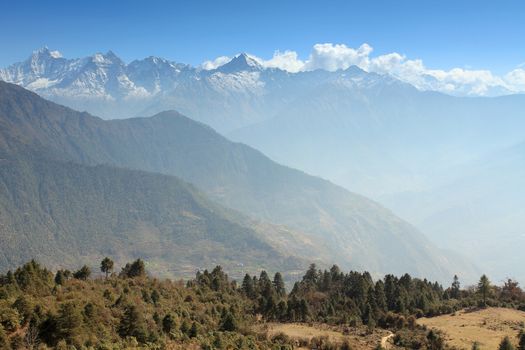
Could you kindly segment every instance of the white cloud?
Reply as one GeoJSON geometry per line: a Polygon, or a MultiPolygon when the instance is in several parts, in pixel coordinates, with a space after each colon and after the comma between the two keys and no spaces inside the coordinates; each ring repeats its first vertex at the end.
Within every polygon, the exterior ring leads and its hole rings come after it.
{"type": "Polygon", "coordinates": [[[276,51],[273,56],[270,60],[265,61],[259,58],[258,59],[261,64],[266,67],[273,68],[277,68],[291,72],[298,72],[304,70],[304,62],[298,59],[298,54],[294,51],[288,51],[288,50],[284,52],[276,51]]]}
{"type": "Polygon", "coordinates": [[[513,87],[515,92],[524,92],[525,90],[525,69],[521,68],[518,68],[506,74],[504,78],[507,83],[512,87],[513,87]]]}
{"type": "Polygon", "coordinates": [[[343,44],[336,45],[328,43],[314,45],[313,49],[309,57],[304,66],[304,70],[324,69],[330,71],[334,71],[340,69],[346,69],[352,65],[356,65],[362,67],[368,65],[369,56],[372,51],[372,47],[365,43],[356,49],[350,48],[343,44]]]}
{"type": "MultiPolygon", "coordinates": [[[[381,74],[389,74],[401,80],[409,83],[423,90],[431,90],[460,95],[497,95],[515,92],[525,92],[525,71],[520,65],[514,70],[501,77],[494,74],[488,70],[478,70],[459,68],[454,68],[449,70],[431,69],[427,68],[421,59],[408,59],[405,55],[395,52],[372,57],[373,48],[369,44],[365,43],[356,48],[349,47],[344,44],[321,43],[313,46],[312,50],[307,59],[301,60],[297,52],[289,50],[282,52],[276,51],[271,58],[267,60],[255,57],[264,67],[279,68],[293,73],[318,69],[333,71],[350,68],[350,66],[355,65],[369,72],[375,72],[381,74]]],[[[205,69],[213,69],[229,61],[228,57],[223,56],[211,61],[204,62],[201,67],[205,69]]]]}
{"type": "Polygon", "coordinates": [[[200,65],[201,68],[205,70],[211,70],[223,65],[233,59],[227,56],[220,56],[213,60],[209,60],[204,62],[200,65]]]}

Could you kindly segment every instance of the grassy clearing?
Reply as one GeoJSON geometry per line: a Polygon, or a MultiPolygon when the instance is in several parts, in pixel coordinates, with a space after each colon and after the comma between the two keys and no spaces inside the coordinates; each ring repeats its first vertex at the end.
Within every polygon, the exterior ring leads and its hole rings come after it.
{"type": "Polygon", "coordinates": [[[451,315],[445,315],[436,317],[419,319],[418,323],[444,331],[446,335],[447,344],[458,348],[471,349],[473,342],[479,342],[481,349],[497,349],[502,337],[509,336],[514,343],[517,343],[517,335],[525,324],[525,312],[511,309],[499,308],[488,308],[483,310],[468,311],[464,310],[451,315]]]}
{"type": "MultiPolygon", "coordinates": [[[[284,333],[292,339],[298,344],[305,343],[313,338],[326,337],[331,343],[342,344],[344,340],[348,340],[353,349],[374,349],[381,343],[382,339],[388,337],[391,333],[385,330],[377,329],[371,334],[368,334],[366,327],[334,327],[324,324],[283,323],[267,323],[256,326],[257,332],[266,332],[267,336],[270,338],[280,333],[284,333]]],[[[310,349],[307,347],[297,347],[297,349],[310,349]]]]}

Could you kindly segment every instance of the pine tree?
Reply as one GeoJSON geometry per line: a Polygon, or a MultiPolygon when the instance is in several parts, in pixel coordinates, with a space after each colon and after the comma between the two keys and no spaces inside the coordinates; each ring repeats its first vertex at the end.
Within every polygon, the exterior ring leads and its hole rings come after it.
{"type": "Polygon", "coordinates": [[[518,335],[518,350],[525,350],[525,331],[522,329],[518,335]]]}
{"type": "Polygon", "coordinates": [[[132,278],[139,277],[144,277],[146,274],[144,261],[140,259],[136,259],[133,263],[129,264],[129,263],[125,265],[125,266],[122,270],[121,275],[124,277],[132,278]]]}
{"type": "Polygon", "coordinates": [[[518,336],[518,350],[525,350],[525,331],[523,330],[521,330],[518,336]]]}
{"type": "Polygon", "coordinates": [[[451,297],[455,299],[459,299],[460,295],[460,284],[459,279],[457,275],[454,275],[454,278],[451,287],[451,297]]]}
{"type": "Polygon", "coordinates": [[[281,273],[277,272],[274,276],[273,282],[273,286],[275,290],[275,291],[279,297],[284,297],[286,294],[285,286],[281,273]]]}
{"type": "Polygon", "coordinates": [[[479,282],[478,283],[477,289],[479,294],[481,294],[484,306],[485,305],[486,305],[487,298],[490,292],[491,284],[490,286],[490,281],[486,275],[482,275],[479,282]]]}
{"type": "Polygon", "coordinates": [[[511,342],[508,336],[507,336],[503,338],[500,344],[498,349],[501,350],[514,350],[514,347],[511,342]]]}
{"type": "Polygon", "coordinates": [[[91,273],[91,269],[86,265],[84,265],[77,271],[73,273],[73,277],[77,279],[83,280],[87,280],[90,277],[91,273]]]}
{"type": "Polygon", "coordinates": [[[8,338],[6,332],[5,332],[3,327],[1,323],[0,326],[0,349],[6,349],[6,350],[10,349],[10,346],[8,338]]]}
{"type": "Polygon", "coordinates": [[[256,297],[255,292],[254,282],[252,278],[251,278],[249,274],[246,274],[244,278],[241,286],[241,290],[248,298],[253,299],[256,297]]]}
{"type": "Polygon", "coordinates": [[[194,338],[197,337],[198,333],[198,327],[196,322],[193,322],[191,326],[188,334],[190,338],[194,338]]]}
{"type": "Polygon", "coordinates": [[[158,301],[160,300],[160,296],[159,292],[155,289],[151,292],[151,299],[155,306],[157,306],[158,301]]]}
{"type": "Polygon", "coordinates": [[[175,321],[174,317],[170,314],[166,314],[162,320],[162,328],[165,333],[170,333],[175,327],[175,321]]]}
{"type": "Polygon", "coordinates": [[[67,302],[60,306],[56,322],[56,327],[59,339],[64,339],[69,342],[74,335],[78,332],[78,330],[82,324],[82,315],[80,311],[73,302],[67,302]]]}
{"type": "Polygon", "coordinates": [[[66,279],[64,275],[62,270],[58,270],[55,275],[55,276],[54,280],[57,285],[63,285],[65,283],[66,279]]]}
{"type": "Polygon", "coordinates": [[[114,262],[109,257],[105,257],[101,262],[100,268],[103,273],[105,273],[106,280],[108,277],[109,273],[111,273],[113,269],[114,265],[114,262]]]}
{"type": "Polygon", "coordinates": [[[384,285],[382,281],[377,281],[374,288],[374,295],[375,299],[378,309],[379,310],[383,312],[387,311],[387,301],[384,288],[384,285]]]}
{"type": "Polygon", "coordinates": [[[223,331],[228,331],[233,332],[237,330],[238,326],[237,327],[237,322],[235,318],[230,312],[226,312],[223,317],[221,321],[221,325],[220,329],[223,331]]]}
{"type": "Polygon", "coordinates": [[[184,334],[188,334],[190,327],[186,319],[184,319],[180,327],[180,331],[184,334]]]}
{"type": "Polygon", "coordinates": [[[303,277],[303,280],[301,281],[305,282],[310,285],[314,285],[317,284],[319,276],[316,265],[313,262],[303,277]]]}
{"type": "Polygon", "coordinates": [[[134,336],[139,342],[144,343],[146,340],[146,335],[145,326],[142,314],[139,311],[135,305],[131,304],[125,307],[123,316],[121,319],[118,331],[121,337],[134,336]]]}
{"type": "Polygon", "coordinates": [[[437,333],[433,330],[430,330],[428,334],[427,335],[428,348],[431,350],[440,350],[444,349],[444,341],[442,337],[437,333]]]}

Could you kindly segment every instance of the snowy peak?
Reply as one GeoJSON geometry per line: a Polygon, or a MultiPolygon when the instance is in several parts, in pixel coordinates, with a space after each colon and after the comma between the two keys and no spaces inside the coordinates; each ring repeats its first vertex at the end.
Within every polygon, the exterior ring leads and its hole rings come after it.
{"type": "Polygon", "coordinates": [[[58,51],[52,51],[46,46],[43,47],[37,50],[33,51],[31,58],[32,59],[44,59],[48,58],[53,59],[57,59],[62,58],[62,54],[58,51]]]}
{"type": "Polygon", "coordinates": [[[162,110],[175,109],[223,130],[241,127],[248,123],[265,119],[286,104],[322,84],[329,84],[338,89],[343,89],[350,94],[376,87],[380,88],[388,82],[386,77],[364,71],[355,66],[334,72],[320,70],[292,73],[276,68],[266,68],[260,59],[245,53],[238,54],[226,63],[213,70],[204,70],[158,57],[152,56],[126,63],[111,51],[73,59],[62,58],[59,52],[44,47],[32,53],[28,59],[0,70],[0,80],[17,84],[36,92],[43,96],[76,109],[86,110],[96,115],[107,117],[153,114],[162,110]]]}
{"type": "Polygon", "coordinates": [[[114,53],[111,50],[104,54],[100,53],[97,53],[91,57],[91,61],[96,64],[99,65],[110,65],[125,66],[125,63],[114,53]]]}
{"type": "Polygon", "coordinates": [[[241,53],[235,57],[227,63],[217,68],[216,71],[218,71],[227,74],[240,72],[245,71],[260,71],[264,69],[262,65],[258,61],[256,58],[245,53],[241,53]]]}

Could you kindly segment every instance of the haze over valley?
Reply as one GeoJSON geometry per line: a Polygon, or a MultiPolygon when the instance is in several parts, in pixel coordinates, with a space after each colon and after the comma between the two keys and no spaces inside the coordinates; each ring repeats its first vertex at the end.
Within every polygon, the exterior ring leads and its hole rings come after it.
{"type": "MultiPolygon", "coordinates": [[[[469,260],[475,265],[501,279],[509,275],[524,278],[525,270],[508,251],[519,252],[525,243],[519,201],[522,196],[519,184],[523,170],[523,110],[525,95],[499,90],[501,96],[467,96],[459,90],[454,96],[414,86],[391,73],[367,71],[355,65],[336,70],[320,69],[293,72],[268,65],[268,61],[243,53],[212,67],[210,62],[197,67],[152,56],[126,64],[113,52],[77,59],[69,59],[45,47],[36,51],[26,60],[0,70],[0,76],[60,103],[111,119],[175,110],[215,128],[231,139],[252,146],[279,163],[319,176],[351,191],[375,200],[418,229],[439,247],[469,260]]],[[[226,206],[273,223],[284,224],[298,231],[328,234],[349,230],[349,226],[321,206],[323,213],[313,221],[297,220],[297,215],[310,217],[308,209],[289,203],[294,209],[265,206],[258,196],[265,187],[251,180],[247,185],[251,194],[245,193],[244,179],[226,172],[224,164],[219,164],[219,180],[228,184],[212,184],[197,168],[200,162],[190,154],[196,151],[192,140],[184,145],[185,155],[161,154],[169,149],[164,145],[146,151],[136,138],[145,131],[134,131],[134,143],[126,148],[121,140],[119,155],[130,153],[124,161],[111,154],[81,156],[92,162],[103,162],[179,176],[193,183],[226,206]],[[138,152],[157,152],[145,160],[137,160],[138,152]],[[181,167],[179,161],[190,159],[192,163],[181,167]]],[[[147,118],[127,121],[108,123],[123,139],[129,124],[139,129],[156,127],[147,118]]],[[[162,125],[165,139],[175,137],[178,130],[170,132],[162,125]]],[[[151,120],[169,119],[168,113],[162,113],[151,120]]],[[[257,156],[261,162],[271,163],[265,157],[257,156]]],[[[361,258],[350,259],[359,266],[361,258]]],[[[351,248],[357,256],[361,249],[351,248]]],[[[237,150],[243,147],[231,145],[237,150]]]]}
{"type": "Polygon", "coordinates": [[[525,2],[341,0],[215,1],[120,0],[79,2],[19,0],[0,5],[0,247],[0,350],[488,350],[525,350],[525,67],[525,2]]]}

